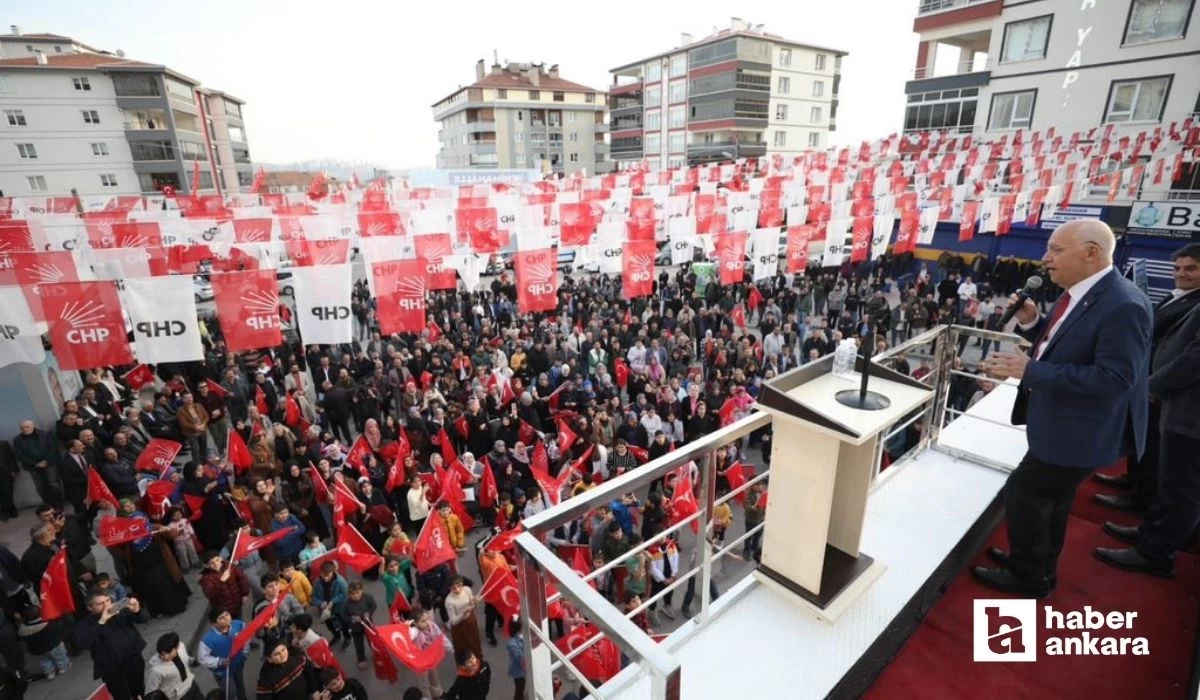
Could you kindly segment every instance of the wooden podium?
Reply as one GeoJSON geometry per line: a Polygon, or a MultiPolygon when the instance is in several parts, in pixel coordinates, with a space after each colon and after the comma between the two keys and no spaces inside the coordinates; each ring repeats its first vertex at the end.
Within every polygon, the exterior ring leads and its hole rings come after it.
{"type": "Polygon", "coordinates": [[[799,603],[830,623],[884,571],[884,564],[859,551],[869,489],[879,444],[890,427],[910,417],[935,395],[932,388],[905,375],[873,363],[870,368],[869,388],[880,407],[870,411],[845,405],[836,398],[850,399],[849,392],[859,393],[864,358],[858,357],[854,379],[835,377],[831,372],[833,359],[831,355],[783,374],[763,386],[757,407],[774,415],[769,496],[764,529],[762,562],[755,574],[761,582],[795,597],[799,603]]]}

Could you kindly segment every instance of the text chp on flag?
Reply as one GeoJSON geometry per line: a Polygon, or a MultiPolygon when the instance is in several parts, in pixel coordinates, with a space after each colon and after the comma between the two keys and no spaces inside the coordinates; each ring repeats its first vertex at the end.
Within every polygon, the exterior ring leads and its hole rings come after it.
{"type": "Polygon", "coordinates": [[[301,336],[308,344],[337,344],[350,342],[353,338],[353,323],[351,313],[352,276],[350,264],[336,264],[317,267],[292,268],[295,282],[296,315],[301,336]]]}
{"type": "Polygon", "coordinates": [[[68,370],[79,370],[105,366],[132,364],[133,355],[127,339],[120,302],[115,282],[69,282],[40,285],[40,293],[48,320],[53,349],[61,367],[68,370]]]}
{"type": "Polygon", "coordinates": [[[423,259],[411,260],[394,260],[374,263],[371,268],[377,295],[377,316],[382,334],[407,333],[420,333],[426,326],[427,264],[423,259]]]}
{"type": "Polygon", "coordinates": [[[18,363],[40,364],[45,359],[45,353],[38,327],[22,289],[15,287],[0,287],[0,367],[18,363]]]}
{"type": "Polygon", "coordinates": [[[514,264],[518,291],[518,309],[521,314],[542,311],[552,311],[557,307],[558,297],[557,248],[552,247],[530,250],[521,250],[516,253],[514,264]]]}
{"type": "Polygon", "coordinates": [[[275,272],[270,269],[212,274],[211,279],[217,311],[226,340],[227,349],[232,352],[274,347],[282,342],[282,326],[279,313],[279,296],[275,272]]]}
{"type": "Polygon", "coordinates": [[[184,275],[125,279],[122,297],[132,326],[137,357],[141,362],[151,364],[177,362],[200,361],[205,358],[198,324],[193,285],[190,278],[184,275]]]}

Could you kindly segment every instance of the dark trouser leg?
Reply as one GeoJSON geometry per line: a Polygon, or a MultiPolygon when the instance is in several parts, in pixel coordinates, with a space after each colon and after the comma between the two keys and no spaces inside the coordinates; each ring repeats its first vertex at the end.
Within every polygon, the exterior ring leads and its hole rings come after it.
{"type": "Polygon", "coordinates": [[[365,651],[365,633],[361,625],[354,625],[352,631],[353,638],[357,662],[361,663],[366,660],[365,651]]]}
{"type": "Polygon", "coordinates": [[[57,467],[51,465],[46,467],[34,467],[28,470],[34,482],[35,488],[39,496],[45,504],[61,509],[64,503],[63,487],[57,467]]]}
{"type": "Polygon", "coordinates": [[[514,694],[513,696],[514,700],[525,700],[525,677],[513,679],[514,687],[514,694]]]}
{"type": "Polygon", "coordinates": [[[485,631],[487,639],[491,641],[495,641],[495,628],[498,623],[503,631],[505,623],[497,609],[491,603],[485,603],[485,631]]]}
{"type": "MultiPolygon", "coordinates": [[[[1161,441],[1163,437],[1160,433],[1159,425],[1161,409],[1158,404],[1152,403],[1149,407],[1145,451],[1140,459],[1129,459],[1127,470],[1132,489],[1131,494],[1135,506],[1146,509],[1156,502],[1159,491],[1159,484],[1161,441]]],[[[1157,514],[1147,514],[1147,520],[1157,516],[1157,514]]]]}
{"type": "Polygon", "coordinates": [[[1006,520],[1011,551],[1008,567],[1019,578],[1035,582],[1056,572],[1056,563],[1063,546],[1071,504],[1078,484],[1091,473],[1089,469],[1061,467],[1046,463],[1027,453],[1021,463],[1011,474],[1005,486],[1006,520]]]}
{"type": "Polygon", "coordinates": [[[0,517],[8,518],[17,516],[17,511],[13,499],[13,491],[14,477],[7,474],[0,474],[0,517]]]}
{"type": "Polygon", "coordinates": [[[1155,505],[1156,519],[1148,519],[1143,526],[1137,548],[1146,557],[1159,562],[1172,559],[1176,551],[1183,547],[1191,533],[1200,522],[1200,439],[1192,438],[1176,433],[1164,431],[1161,436],[1159,474],[1159,495],[1155,505]]]}

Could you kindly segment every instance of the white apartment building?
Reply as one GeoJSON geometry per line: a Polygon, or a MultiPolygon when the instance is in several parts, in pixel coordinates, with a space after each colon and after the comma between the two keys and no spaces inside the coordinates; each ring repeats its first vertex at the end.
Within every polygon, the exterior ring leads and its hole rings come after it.
{"type": "Polygon", "coordinates": [[[796,155],[808,150],[825,148],[836,125],[842,51],[784,39],[735,17],[728,27],[696,41],[690,34],[683,34],[678,48],[609,70],[613,77],[609,102],[612,157],[616,161],[647,161],[658,167],[678,167],[686,164],[771,154],[796,155]]]}
{"type": "Polygon", "coordinates": [[[153,193],[169,186],[181,193],[238,191],[252,181],[252,168],[241,114],[242,102],[221,92],[202,89],[197,81],[163,66],[129,59],[54,34],[24,35],[15,26],[9,35],[0,35],[0,190],[5,196],[62,195],[96,196],[153,193]],[[196,162],[200,164],[200,180],[193,189],[192,176],[196,162]]]}
{"type": "Polygon", "coordinates": [[[1045,130],[1053,125],[1061,134],[1112,123],[1119,131],[1137,130],[1181,120],[1200,109],[1200,30],[1192,22],[1198,0],[921,0],[914,27],[920,38],[916,69],[906,88],[905,131],[941,130],[1000,133],[1018,129],[1045,130]]]}
{"type": "Polygon", "coordinates": [[[481,59],[476,65],[476,82],[459,89],[432,105],[434,118],[440,125],[437,164],[438,168],[537,169],[544,174],[585,172],[590,174],[611,171],[608,154],[605,93],[562,78],[557,65],[521,63],[493,63],[489,70],[481,59]]]}

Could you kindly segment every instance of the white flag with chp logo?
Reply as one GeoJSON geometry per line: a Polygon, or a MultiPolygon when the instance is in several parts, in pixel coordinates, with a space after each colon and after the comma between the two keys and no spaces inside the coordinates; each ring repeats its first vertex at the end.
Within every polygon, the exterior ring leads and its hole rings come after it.
{"type": "Polygon", "coordinates": [[[126,278],[121,296],[133,331],[136,356],[141,363],[151,364],[174,362],[201,361],[204,355],[198,324],[194,290],[191,276],[163,276],[165,277],[126,278]]]}
{"type": "Polygon", "coordinates": [[[40,364],[46,358],[40,332],[21,288],[16,286],[0,287],[0,367],[18,363],[40,364]]]}
{"type": "Polygon", "coordinates": [[[352,274],[350,264],[291,268],[295,281],[296,316],[302,341],[306,344],[336,344],[352,342],[353,337],[353,325],[351,311],[352,274]]]}
{"type": "Polygon", "coordinates": [[[821,267],[839,267],[849,251],[849,245],[847,241],[847,231],[849,227],[850,221],[845,219],[833,219],[828,222],[824,249],[821,267]]]}
{"type": "Polygon", "coordinates": [[[754,264],[753,279],[756,282],[774,277],[778,272],[778,268],[780,245],[779,246],[780,231],[776,228],[767,228],[763,229],[755,229],[750,235],[750,247],[754,264]]]}

